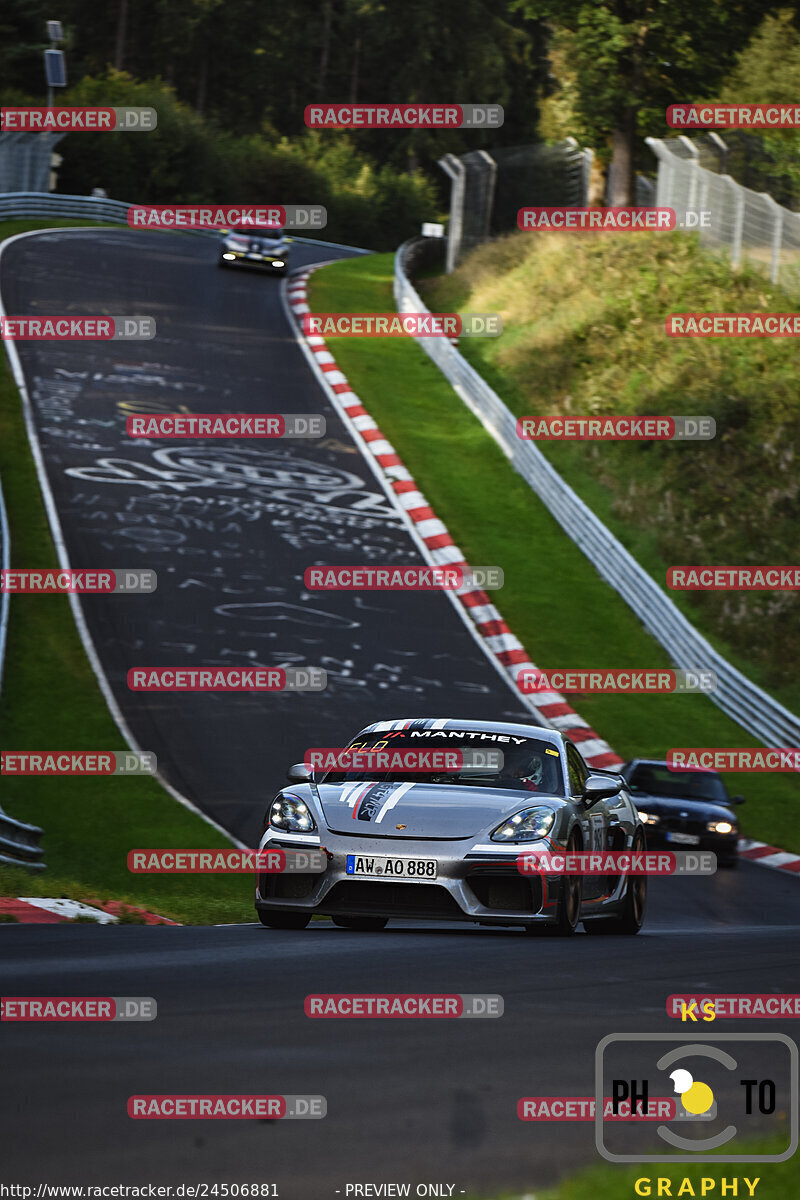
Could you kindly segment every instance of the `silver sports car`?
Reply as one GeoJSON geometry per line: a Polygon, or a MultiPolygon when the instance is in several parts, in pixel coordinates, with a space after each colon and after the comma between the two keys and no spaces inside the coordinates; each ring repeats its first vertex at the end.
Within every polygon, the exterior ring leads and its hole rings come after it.
{"type": "Polygon", "coordinates": [[[272,227],[250,224],[237,227],[229,231],[225,231],[219,252],[218,265],[222,267],[240,266],[253,267],[265,270],[272,274],[285,275],[288,265],[292,238],[286,236],[283,230],[272,227]]]}
{"type": "Polygon", "coordinates": [[[424,770],[413,774],[342,769],[317,774],[302,763],[288,769],[289,784],[274,798],[265,815],[261,848],[323,849],[328,866],[320,873],[260,873],[254,899],[261,924],[278,929],[303,929],[314,915],[330,916],[339,927],[369,931],[382,929],[392,917],[474,921],[482,925],[521,926],[528,933],[572,934],[581,920],[586,932],[634,934],[642,927],[646,897],[646,876],[588,876],[521,873],[517,856],[529,850],[645,850],[645,831],[624,780],[617,774],[588,768],[575,745],[559,731],[532,725],[460,720],[414,718],[378,722],[363,729],[349,745],[360,750],[501,750],[501,769],[424,770]]]}

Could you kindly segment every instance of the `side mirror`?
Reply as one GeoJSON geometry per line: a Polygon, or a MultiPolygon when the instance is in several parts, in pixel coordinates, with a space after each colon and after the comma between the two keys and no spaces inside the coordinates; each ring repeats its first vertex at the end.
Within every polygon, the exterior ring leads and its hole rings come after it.
{"type": "Polygon", "coordinates": [[[606,776],[590,775],[587,779],[583,793],[583,799],[589,807],[602,800],[611,798],[619,794],[622,788],[622,780],[615,781],[606,776]]]}
{"type": "Polygon", "coordinates": [[[746,802],[745,798],[742,796],[737,796],[730,798],[729,802],[734,805],[740,805],[746,802]]]}
{"type": "Polygon", "coordinates": [[[302,783],[309,783],[313,782],[313,771],[306,766],[304,762],[290,766],[287,772],[287,780],[291,783],[299,784],[302,783]]]}

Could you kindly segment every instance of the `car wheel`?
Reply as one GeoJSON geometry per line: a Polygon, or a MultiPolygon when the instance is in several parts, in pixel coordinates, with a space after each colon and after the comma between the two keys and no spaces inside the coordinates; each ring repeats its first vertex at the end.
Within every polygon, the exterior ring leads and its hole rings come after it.
{"type": "Polygon", "coordinates": [[[378,932],[384,929],[388,922],[388,918],[368,917],[360,917],[334,916],[332,919],[334,924],[341,928],[357,931],[366,932],[378,932]]]}
{"type": "MultiPolygon", "coordinates": [[[[634,935],[640,931],[644,920],[647,892],[647,877],[643,875],[628,875],[622,911],[620,916],[584,921],[584,931],[589,934],[634,935]]],[[[642,852],[645,848],[645,840],[640,830],[634,837],[633,852],[642,852]]]]}
{"type": "Polygon", "coordinates": [[[258,910],[259,921],[265,926],[273,929],[292,930],[300,930],[306,928],[311,919],[311,915],[303,912],[275,911],[258,910]]]}
{"type": "MultiPolygon", "coordinates": [[[[553,923],[529,925],[525,927],[526,934],[533,936],[565,937],[573,935],[579,922],[582,898],[582,876],[565,874],[561,883],[556,919],[553,923]]],[[[566,849],[567,854],[579,851],[578,838],[573,834],[569,839],[566,849]]]]}
{"type": "Polygon", "coordinates": [[[724,858],[718,858],[717,865],[719,868],[734,869],[738,867],[739,860],[737,855],[724,858]]]}

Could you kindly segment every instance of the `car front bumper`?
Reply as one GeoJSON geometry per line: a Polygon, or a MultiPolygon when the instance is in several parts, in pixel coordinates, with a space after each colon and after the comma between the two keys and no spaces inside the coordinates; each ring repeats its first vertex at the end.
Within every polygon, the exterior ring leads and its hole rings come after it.
{"type": "Polygon", "coordinates": [[[224,250],[220,255],[220,262],[226,266],[245,266],[269,271],[270,273],[281,274],[285,273],[288,268],[288,256],[263,256],[253,257],[249,252],[233,251],[224,250]],[[281,266],[274,266],[277,261],[281,266]]]}
{"type": "MultiPolygon", "coordinates": [[[[470,921],[495,925],[525,925],[555,920],[561,878],[523,874],[517,869],[516,858],[522,850],[550,849],[546,842],[530,843],[512,850],[475,850],[475,840],[421,840],[401,838],[345,837],[325,831],[321,843],[328,857],[327,869],[322,874],[259,874],[254,902],[258,911],[297,910],[314,915],[403,917],[470,921]],[[436,859],[437,879],[428,882],[346,874],[346,855],[436,859]]],[[[273,830],[262,839],[261,848],[308,849],[321,847],[318,841],[288,839],[273,830]]]]}

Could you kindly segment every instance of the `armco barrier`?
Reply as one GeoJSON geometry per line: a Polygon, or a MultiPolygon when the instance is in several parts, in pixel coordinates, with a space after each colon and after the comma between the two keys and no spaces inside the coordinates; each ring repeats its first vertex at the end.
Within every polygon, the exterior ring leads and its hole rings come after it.
{"type": "MultiPolygon", "coordinates": [[[[43,831],[39,828],[10,818],[0,807],[0,865],[24,865],[32,869],[43,869],[45,864],[40,861],[43,852],[37,842],[43,831]]],[[[0,483],[0,569],[8,569],[10,562],[10,535],[2,488],[0,483]]],[[[2,689],[3,672],[8,624],[10,593],[0,592],[0,693],[2,689]]]]}
{"type": "MultiPolygon", "coordinates": [[[[10,565],[10,535],[1,482],[0,480],[0,569],[8,569],[10,565]]],[[[0,693],[2,693],[3,674],[9,612],[10,596],[8,592],[0,592],[0,693]]]]}
{"type": "MultiPolygon", "coordinates": [[[[116,224],[127,227],[127,213],[132,204],[107,198],[28,192],[0,193],[0,220],[21,219],[32,219],[40,217],[54,217],[62,219],[90,220],[105,224],[116,224]]],[[[314,238],[307,238],[290,233],[293,242],[314,246],[345,248],[360,254],[372,254],[371,250],[329,242],[314,238]]],[[[203,228],[193,229],[182,229],[177,231],[219,238],[220,230],[203,228]]]]}
{"type": "MultiPolygon", "coordinates": [[[[695,628],[660,587],[558,474],[534,443],[517,437],[516,419],[496,393],[445,338],[421,338],[418,343],[440,369],[467,407],[476,415],[510,461],[602,577],[625,600],[650,634],[664,647],[677,668],[715,670],[719,686],[709,697],[730,717],[765,744],[778,747],[800,745],[800,719],[728,663],[695,628]]],[[[405,273],[423,239],[413,239],[400,247],[395,257],[394,294],[398,311],[429,312],[405,273]]]]}
{"type": "Polygon", "coordinates": [[[0,808],[0,865],[24,866],[33,870],[44,870],[46,865],[41,860],[43,851],[38,843],[43,831],[38,827],[18,821],[6,815],[0,808]]]}

